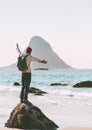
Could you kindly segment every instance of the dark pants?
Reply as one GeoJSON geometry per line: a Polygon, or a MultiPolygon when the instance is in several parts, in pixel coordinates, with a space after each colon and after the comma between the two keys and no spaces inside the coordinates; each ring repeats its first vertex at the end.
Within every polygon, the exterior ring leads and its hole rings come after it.
{"type": "Polygon", "coordinates": [[[28,97],[29,88],[31,81],[31,73],[22,73],[22,86],[20,96],[21,99],[26,99],[27,101],[28,97]]]}

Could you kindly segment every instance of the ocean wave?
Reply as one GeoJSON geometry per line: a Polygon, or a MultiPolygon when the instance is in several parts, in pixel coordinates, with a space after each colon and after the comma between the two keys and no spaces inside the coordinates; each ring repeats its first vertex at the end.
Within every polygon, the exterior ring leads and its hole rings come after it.
{"type": "Polygon", "coordinates": [[[49,87],[43,87],[45,88],[42,87],[43,90],[51,94],[54,94],[60,96],[69,96],[73,98],[79,98],[77,99],[82,98],[92,98],[92,90],[91,88],[88,92],[88,89],[84,90],[86,89],[80,89],[76,88],[76,90],[74,87],[74,89],[71,87],[60,87],[62,88],[58,87],[51,87],[47,86],[49,87]]]}
{"type": "Polygon", "coordinates": [[[19,91],[20,90],[20,86],[11,86],[13,85],[9,86],[5,86],[1,85],[0,88],[0,92],[4,92],[15,91],[19,91]]]}

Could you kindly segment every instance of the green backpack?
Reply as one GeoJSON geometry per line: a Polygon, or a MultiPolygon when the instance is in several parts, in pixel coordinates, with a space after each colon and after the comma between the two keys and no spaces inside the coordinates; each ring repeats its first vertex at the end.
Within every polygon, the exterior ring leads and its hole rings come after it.
{"type": "Polygon", "coordinates": [[[26,58],[28,55],[24,56],[19,56],[18,59],[17,66],[20,71],[23,71],[28,69],[28,67],[26,63],[26,58]]]}

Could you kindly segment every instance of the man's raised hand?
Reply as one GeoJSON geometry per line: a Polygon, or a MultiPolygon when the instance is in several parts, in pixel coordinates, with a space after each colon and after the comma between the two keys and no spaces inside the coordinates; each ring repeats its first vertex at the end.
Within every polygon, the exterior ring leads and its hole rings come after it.
{"type": "Polygon", "coordinates": [[[45,60],[41,60],[41,63],[46,64],[47,64],[47,61],[45,60]]]}

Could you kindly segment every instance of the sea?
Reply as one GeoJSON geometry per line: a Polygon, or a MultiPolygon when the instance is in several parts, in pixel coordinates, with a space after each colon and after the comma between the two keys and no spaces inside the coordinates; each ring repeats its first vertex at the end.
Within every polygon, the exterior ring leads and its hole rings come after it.
{"type": "MultiPolygon", "coordinates": [[[[92,70],[90,69],[55,69],[41,70],[37,69],[39,70],[32,70],[32,77],[30,87],[34,87],[42,90],[48,93],[42,96],[38,96],[29,93],[29,100],[32,101],[33,104],[41,104],[37,106],[43,106],[43,104],[46,108],[46,104],[49,106],[51,105],[52,107],[51,108],[55,110],[55,112],[53,112],[55,115],[56,110],[53,106],[56,106],[59,111],[62,106],[66,107],[69,106],[75,108],[85,109],[90,111],[89,115],[91,114],[92,116],[92,88],[74,88],[73,85],[81,81],[85,81],[92,80],[92,70]],[[51,86],[52,83],[58,83],[67,84],[66,86],[62,85],[58,86],[51,86]]],[[[13,82],[17,82],[21,84],[21,72],[16,68],[0,68],[0,126],[4,126],[4,124],[7,120],[9,117],[10,113],[14,107],[18,104],[20,100],[19,98],[21,87],[22,86],[13,86],[13,82]]],[[[55,119],[55,116],[51,116],[54,120],[55,119]]],[[[58,124],[60,121],[55,120],[58,124]]],[[[92,123],[90,123],[89,126],[92,126],[92,123]]],[[[51,111],[50,108],[50,107],[49,108],[51,114],[52,109],[51,111]]],[[[70,124],[64,124],[68,126],[70,124]]],[[[89,111],[86,111],[86,115],[87,113],[89,111]]],[[[58,120],[60,118],[60,114],[59,116],[58,120]]],[[[50,114],[46,114],[50,116],[50,114]]],[[[45,111],[45,109],[42,110],[45,111]]]]}

